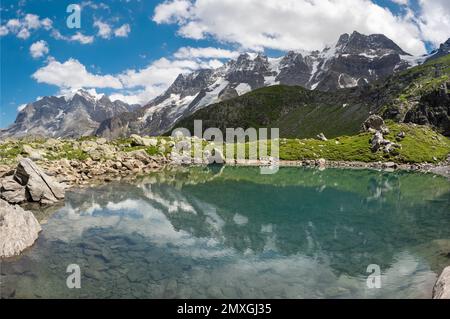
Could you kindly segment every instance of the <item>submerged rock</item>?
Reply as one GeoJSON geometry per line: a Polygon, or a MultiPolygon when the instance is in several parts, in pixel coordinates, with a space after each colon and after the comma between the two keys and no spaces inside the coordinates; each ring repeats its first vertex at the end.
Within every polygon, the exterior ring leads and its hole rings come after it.
{"type": "Polygon", "coordinates": [[[438,279],[433,289],[433,299],[450,299],[450,266],[444,269],[444,270],[438,279]]]}
{"type": "Polygon", "coordinates": [[[32,245],[38,237],[38,234],[41,230],[41,226],[34,216],[30,211],[26,211],[19,206],[12,206],[0,198],[0,258],[11,257],[19,254],[24,250],[32,245]]]}

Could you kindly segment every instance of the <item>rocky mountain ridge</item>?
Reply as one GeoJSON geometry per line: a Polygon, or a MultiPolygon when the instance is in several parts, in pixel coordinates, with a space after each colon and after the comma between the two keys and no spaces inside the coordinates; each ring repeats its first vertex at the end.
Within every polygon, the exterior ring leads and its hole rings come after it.
{"type": "Polygon", "coordinates": [[[99,95],[89,91],[80,89],[65,95],[59,96],[48,96],[41,98],[34,102],[28,104],[21,109],[14,123],[8,128],[0,131],[0,137],[22,137],[27,135],[53,137],[78,137],[91,135],[95,133],[101,122],[107,119],[123,113],[135,110],[139,105],[129,105],[119,100],[111,101],[108,96],[101,94],[99,95]]]}

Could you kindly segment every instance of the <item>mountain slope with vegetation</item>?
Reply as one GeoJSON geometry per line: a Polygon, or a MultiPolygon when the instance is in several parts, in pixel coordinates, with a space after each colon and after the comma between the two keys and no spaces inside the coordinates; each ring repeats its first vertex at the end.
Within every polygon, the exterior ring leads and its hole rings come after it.
{"type": "Polygon", "coordinates": [[[376,108],[377,113],[381,114],[386,119],[392,119],[397,122],[414,123],[422,125],[430,125],[438,131],[446,136],[450,136],[450,96],[448,88],[450,87],[450,53],[445,56],[431,60],[424,64],[399,73],[391,77],[386,81],[381,84],[376,84],[372,94],[373,98],[377,103],[376,108]]]}
{"type": "Polygon", "coordinates": [[[194,120],[203,120],[203,128],[216,127],[225,132],[225,128],[236,128],[241,127],[245,129],[250,127],[257,128],[263,127],[268,128],[280,128],[280,137],[291,138],[297,137],[302,138],[314,137],[322,132],[329,137],[354,134],[359,131],[362,123],[369,115],[370,105],[360,99],[359,89],[348,89],[331,92],[311,91],[298,86],[281,86],[273,86],[256,90],[239,97],[213,105],[199,111],[177,123],[175,128],[182,127],[193,131],[194,120]]]}

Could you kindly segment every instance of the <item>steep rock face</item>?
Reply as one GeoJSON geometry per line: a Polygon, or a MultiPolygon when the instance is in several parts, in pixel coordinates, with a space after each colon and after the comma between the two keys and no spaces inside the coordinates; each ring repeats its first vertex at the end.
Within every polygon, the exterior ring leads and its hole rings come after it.
{"type": "Polygon", "coordinates": [[[94,133],[102,121],[122,113],[136,109],[136,105],[129,105],[120,101],[111,101],[106,95],[96,96],[84,90],[78,90],[72,95],[62,96],[58,97],[54,96],[45,97],[27,105],[20,111],[13,125],[6,129],[0,131],[0,137],[22,137],[27,135],[53,137],[77,137],[90,135],[94,133]]]}
{"type": "Polygon", "coordinates": [[[327,91],[366,85],[376,80],[382,79],[397,71],[401,71],[411,65],[408,61],[412,58],[392,41],[383,35],[372,35],[368,36],[355,32],[351,35],[347,34],[342,35],[336,44],[326,48],[321,52],[317,51],[309,52],[292,51],[279,58],[269,58],[261,54],[242,54],[235,60],[230,61],[220,68],[213,70],[202,70],[186,75],[180,75],[166,92],[149,103],[140,110],[114,117],[103,122],[98,129],[97,134],[105,137],[112,138],[133,134],[159,135],[167,131],[178,121],[209,105],[242,95],[250,91],[263,87],[280,84],[287,85],[297,85],[306,88],[327,91]]]}
{"type": "Polygon", "coordinates": [[[450,94],[440,91],[435,91],[421,97],[417,106],[417,107],[410,109],[406,114],[404,120],[405,123],[413,123],[432,126],[436,128],[445,136],[450,136],[450,94]]]}
{"type": "Polygon", "coordinates": [[[391,119],[399,122],[412,123],[431,126],[445,136],[450,136],[450,95],[449,91],[450,85],[450,54],[439,58],[430,60],[424,64],[394,75],[372,92],[372,96],[379,108],[376,112],[380,114],[386,119],[391,119]]]}
{"type": "Polygon", "coordinates": [[[315,72],[314,68],[317,67],[318,62],[318,51],[312,52],[310,56],[306,53],[297,53],[291,50],[286,56],[282,58],[279,64],[279,72],[275,80],[281,84],[290,85],[299,85],[305,87],[305,88],[310,87],[310,82],[315,72]]]}
{"type": "Polygon", "coordinates": [[[345,34],[340,37],[336,45],[325,49],[319,56],[319,62],[318,71],[313,76],[311,83],[311,88],[327,91],[342,88],[346,88],[365,85],[374,81],[385,78],[397,71],[405,70],[410,65],[405,57],[411,57],[392,41],[383,35],[377,34],[366,36],[354,31],[351,35],[345,34]]]}

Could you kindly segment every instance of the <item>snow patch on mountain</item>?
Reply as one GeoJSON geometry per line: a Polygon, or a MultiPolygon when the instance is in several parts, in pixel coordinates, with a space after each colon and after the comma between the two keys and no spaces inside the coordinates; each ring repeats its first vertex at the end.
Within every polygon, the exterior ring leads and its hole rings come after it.
{"type": "Polygon", "coordinates": [[[251,86],[249,84],[245,83],[240,83],[235,89],[238,94],[238,95],[242,95],[251,91],[251,86]]]}

